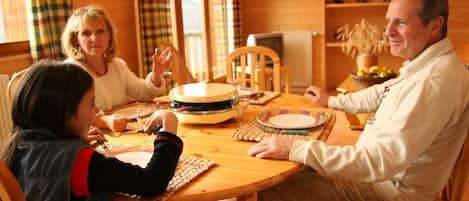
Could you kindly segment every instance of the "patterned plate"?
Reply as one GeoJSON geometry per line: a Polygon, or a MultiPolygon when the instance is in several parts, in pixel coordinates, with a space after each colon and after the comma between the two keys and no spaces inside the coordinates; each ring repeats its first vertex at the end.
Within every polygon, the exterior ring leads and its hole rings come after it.
{"type": "Polygon", "coordinates": [[[320,126],[325,123],[326,119],[326,115],[321,112],[316,112],[311,110],[299,109],[291,109],[273,108],[267,110],[263,112],[256,118],[257,122],[265,126],[282,129],[303,129],[315,127],[320,126]]]}

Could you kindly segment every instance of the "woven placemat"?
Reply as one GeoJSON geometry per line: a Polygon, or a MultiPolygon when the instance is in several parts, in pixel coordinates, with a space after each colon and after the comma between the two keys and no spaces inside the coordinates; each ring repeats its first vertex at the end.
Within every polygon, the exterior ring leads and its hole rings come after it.
{"type": "Polygon", "coordinates": [[[291,139],[310,140],[312,139],[326,141],[330,132],[335,122],[335,114],[332,110],[326,109],[318,109],[317,112],[322,112],[327,119],[325,123],[320,126],[312,128],[306,130],[291,130],[290,129],[288,133],[284,133],[282,129],[277,129],[265,126],[258,123],[256,119],[250,121],[233,132],[232,137],[245,141],[261,141],[263,138],[273,136],[285,136],[291,139]]]}
{"type": "Polygon", "coordinates": [[[193,157],[187,156],[182,156],[179,161],[176,168],[175,175],[169,183],[167,188],[167,192],[175,192],[187,184],[195,178],[207,170],[215,164],[215,162],[211,160],[193,157]]]}
{"type": "MultiPolygon", "coordinates": [[[[166,192],[156,198],[151,198],[151,200],[158,201],[162,201],[167,200],[176,192],[183,187],[188,184],[197,177],[206,171],[211,167],[215,165],[215,162],[211,160],[194,157],[186,156],[181,156],[177,165],[175,173],[173,177],[168,184],[166,192]]],[[[144,200],[148,200],[140,196],[119,193],[119,195],[130,197],[135,199],[144,200]]]]}

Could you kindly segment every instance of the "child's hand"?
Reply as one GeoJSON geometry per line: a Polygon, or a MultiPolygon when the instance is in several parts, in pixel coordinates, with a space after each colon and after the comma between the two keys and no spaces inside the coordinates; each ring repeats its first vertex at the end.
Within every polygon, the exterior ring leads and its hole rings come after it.
{"type": "Polygon", "coordinates": [[[107,142],[107,140],[104,135],[104,134],[99,128],[95,127],[91,127],[89,130],[87,135],[83,137],[83,140],[87,143],[91,145],[92,145],[91,143],[95,141],[101,140],[102,141],[107,142]]]}
{"type": "Polygon", "coordinates": [[[167,110],[156,110],[150,117],[147,121],[144,127],[144,131],[145,133],[150,132],[153,128],[160,127],[161,127],[160,131],[165,131],[169,132],[173,134],[177,134],[178,120],[176,116],[171,112],[167,110]]]}

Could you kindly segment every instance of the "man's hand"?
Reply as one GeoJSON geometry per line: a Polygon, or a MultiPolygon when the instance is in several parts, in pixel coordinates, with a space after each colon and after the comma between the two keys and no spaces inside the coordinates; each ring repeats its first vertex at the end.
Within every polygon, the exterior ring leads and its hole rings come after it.
{"type": "Polygon", "coordinates": [[[305,97],[311,100],[317,104],[321,105],[323,107],[328,107],[328,104],[329,94],[322,89],[318,87],[314,86],[311,86],[307,88],[304,94],[305,97]]]}
{"type": "Polygon", "coordinates": [[[260,158],[268,158],[275,159],[288,160],[289,158],[289,154],[293,141],[287,138],[283,137],[273,136],[274,137],[265,138],[260,142],[255,145],[248,150],[248,155],[253,156],[260,158]]]}

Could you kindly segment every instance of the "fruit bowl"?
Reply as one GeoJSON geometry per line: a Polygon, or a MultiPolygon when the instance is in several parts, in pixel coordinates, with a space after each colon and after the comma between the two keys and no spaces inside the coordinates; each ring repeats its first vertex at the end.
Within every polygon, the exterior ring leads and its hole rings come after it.
{"type": "Polygon", "coordinates": [[[379,84],[384,82],[395,77],[396,77],[397,74],[391,69],[387,69],[386,67],[373,66],[373,67],[363,69],[357,72],[352,74],[351,76],[353,80],[362,84],[372,85],[375,84],[379,84]]]}
{"type": "Polygon", "coordinates": [[[363,84],[371,85],[376,84],[380,84],[386,81],[395,77],[397,76],[395,74],[389,75],[386,77],[382,77],[369,75],[363,76],[358,76],[358,75],[354,73],[355,74],[351,74],[353,80],[357,82],[359,82],[363,84]]]}

